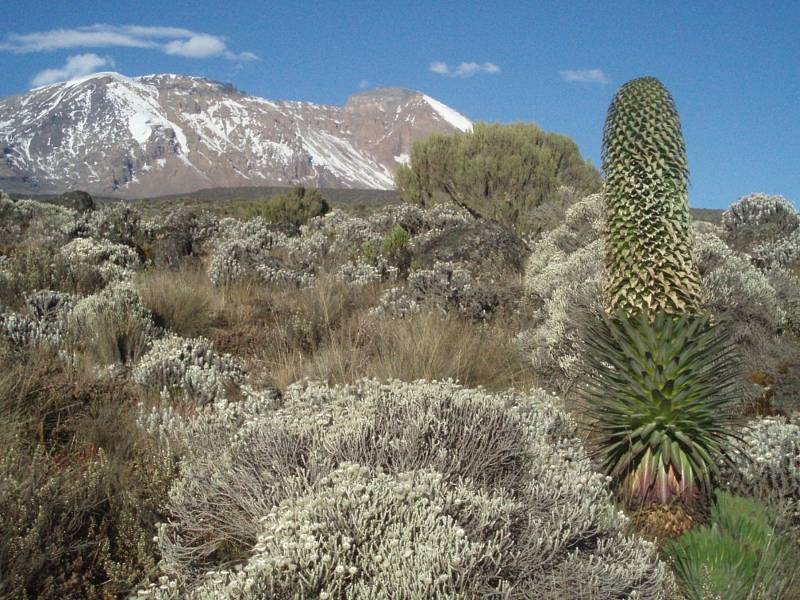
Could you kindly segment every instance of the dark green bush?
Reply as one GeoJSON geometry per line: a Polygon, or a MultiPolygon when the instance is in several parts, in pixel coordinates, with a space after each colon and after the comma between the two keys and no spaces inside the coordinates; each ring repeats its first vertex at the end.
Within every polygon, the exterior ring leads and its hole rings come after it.
{"type": "Polygon", "coordinates": [[[252,203],[244,208],[244,215],[246,219],[260,217],[268,221],[276,223],[285,223],[300,226],[312,218],[326,214],[330,209],[328,202],[323,198],[319,189],[299,186],[287,194],[280,195],[252,203]]]}
{"type": "Polygon", "coordinates": [[[565,194],[564,186],[577,193],[577,198],[601,190],[601,179],[597,170],[581,156],[577,145],[569,137],[542,131],[537,125],[521,123],[508,125],[478,123],[471,133],[437,134],[414,144],[409,165],[400,167],[395,175],[396,187],[405,201],[425,206],[442,201],[453,202],[480,216],[496,220],[520,233],[537,233],[555,226],[561,214],[553,215],[553,206],[568,202],[573,194],[565,194]]]}

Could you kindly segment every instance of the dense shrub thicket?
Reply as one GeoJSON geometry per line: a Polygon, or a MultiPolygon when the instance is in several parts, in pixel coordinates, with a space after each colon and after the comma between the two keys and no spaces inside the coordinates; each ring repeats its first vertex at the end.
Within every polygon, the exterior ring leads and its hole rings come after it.
{"type": "Polygon", "coordinates": [[[274,196],[264,200],[250,203],[244,207],[244,216],[248,219],[256,217],[260,217],[269,222],[288,224],[298,226],[304,224],[312,218],[326,214],[331,209],[319,189],[299,187],[293,189],[290,193],[274,196]]]}

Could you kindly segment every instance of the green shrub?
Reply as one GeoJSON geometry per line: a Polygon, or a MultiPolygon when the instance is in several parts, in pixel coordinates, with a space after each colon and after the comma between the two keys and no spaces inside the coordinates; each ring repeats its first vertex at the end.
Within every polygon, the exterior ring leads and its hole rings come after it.
{"type": "Polygon", "coordinates": [[[382,241],[382,252],[391,265],[398,267],[402,272],[407,272],[410,265],[412,256],[409,247],[411,236],[402,226],[396,224],[385,236],[382,241]]]}
{"type": "Polygon", "coordinates": [[[731,495],[726,492],[718,492],[716,503],[712,509],[710,525],[688,531],[677,540],[668,543],[666,549],[674,564],[674,569],[688,600],[705,600],[709,598],[723,598],[727,600],[778,600],[791,597],[792,583],[796,576],[796,553],[790,541],[776,531],[769,513],[765,507],[752,500],[731,495]]]}
{"type": "Polygon", "coordinates": [[[312,218],[326,214],[330,209],[328,202],[323,198],[319,188],[305,188],[300,185],[287,194],[283,194],[253,203],[245,207],[244,211],[246,219],[261,217],[267,221],[278,223],[284,223],[299,226],[305,223],[312,218]]]}
{"type": "Polygon", "coordinates": [[[568,137],[542,131],[537,125],[520,123],[508,125],[478,123],[470,133],[437,134],[414,144],[409,165],[400,167],[395,175],[396,187],[405,201],[425,206],[444,201],[454,203],[479,216],[496,220],[520,233],[536,234],[557,225],[561,215],[559,210],[553,213],[553,206],[565,204],[574,198],[563,189],[571,188],[578,197],[601,190],[601,179],[595,168],[581,156],[577,145],[568,137]]]}

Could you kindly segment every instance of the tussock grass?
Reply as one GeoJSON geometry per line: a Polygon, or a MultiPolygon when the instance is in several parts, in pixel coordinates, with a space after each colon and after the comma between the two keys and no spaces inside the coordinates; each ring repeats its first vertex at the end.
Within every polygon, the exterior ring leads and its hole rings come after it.
{"type": "Polygon", "coordinates": [[[208,334],[220,301],[218,292],[212,285],[204,271],[192,266],[188,266],[179,270],[154,270],[143,273],[136,282],[142,302],[146,308],[152,312],[157,324],[185,337],[194,337],[208,334]]]}

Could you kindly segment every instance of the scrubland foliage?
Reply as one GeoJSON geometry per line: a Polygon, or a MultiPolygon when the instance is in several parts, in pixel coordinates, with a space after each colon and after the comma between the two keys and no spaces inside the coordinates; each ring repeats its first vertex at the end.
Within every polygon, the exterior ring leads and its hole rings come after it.
{"type": "MultiPolygon", "coordinates": [[[[602,306],[603,246],[600,227],[601,201],[600,196],[590,196],[573,207],[564,224],[545,234],[533,247],[526,268],[525,285],[534,302],[540,303],[534,322],[538,325],[520,335],[520,342],[530,350],[535,368],[546,376],[556,390],[566,390],[577,375],[576,366],[579,349],[581,316],[602,306]],[[578,214],[588,215],[584,220],[575,220],[578,214]]],[[[794,311],[793,304],[779,297],[778,289],[783,289],[788,301],[800,279],[783,270],[764,272],[722,240],[720,228],[709,223],[695,222],[693,226],[693,257],[699,273],[702,288],[701,307],[717,317],[729,317],[734,338],[749,369],[772,371],[789,350],[782,334],[787,327],[787,309],[794,311]]]]}
{"type": "Polygon", "coordinates": [[[243,211],[246,218],[260,217],[269,222],[290,224],[296,226],[300,226],[312,218],[324,215],[330,210],[330,206],[318,189],[307,189],[301,186],[295,188],[289,193],[272,197],[265,200],[248,204],[243,211]]]}
{"type": "MultiPolygon", "coordinates": [[[[109,598],[137,594],[163,598],[286,598],[302,590],[306,597],[353,598],[410,597],[481,598],[493,593],[512,598],[668,598],[674,587],[671,571],[654,545],[636,536],[579,436],[584,434],[552,391],[568,396],[580,350],[581,314],[601,300],[603,212],[599,197],[561,189],[554,204],[539,207],[560,225],[527,239],[454,206],[390,206],[359,217],[338,209],[292,224],[268,222],[262,215],[243,221],[184,211],[152,219],[126,204],[80,210],[0,197],[0,433],[0,529],[0,598],[109,598]]],[[[772,374],[790,355],[800,318],[797,276],[790,266],[767,266],[730,244],[723,228],[696,222],[694,255],[707,293],[703,304],[715,315],[732,317],[750,369],[772,374]]],[[[797,509],[797,425],[774,419],[752,422],[722,476],[732,491],[790,512],[797,509]]]]}

